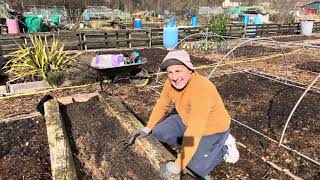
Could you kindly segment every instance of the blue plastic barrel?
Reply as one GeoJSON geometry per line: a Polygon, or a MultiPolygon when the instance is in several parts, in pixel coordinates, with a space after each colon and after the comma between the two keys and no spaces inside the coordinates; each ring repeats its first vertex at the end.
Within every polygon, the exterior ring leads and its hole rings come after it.
{"type": "Polygon", "coordinates": [[[178,43],[178,27],[176,26],[170,27],[172,26],[165,26],[163,30],[163,44],[164,48],[170,49],[172,48],[176,48],[178,43]]]}
{"type": "Polygon", "coordinates": [[[173,27],[175,24],[174,20],[175,22],[174,17],[175,16],[171,16],[169,19],[168,24],[169,27],[173,27]]]}
{"type": "Polygon", "coordinates": [[[191,19],[191,26],[197,26],[198,22],[198,18],[195,16],[194,15],[191,19]]]}
{"type": "Polygon", "coordinates": [[[141,29],[142,27],[142,20],[140,18],[136,18],[134,21],[134,29],[141,29]]]}

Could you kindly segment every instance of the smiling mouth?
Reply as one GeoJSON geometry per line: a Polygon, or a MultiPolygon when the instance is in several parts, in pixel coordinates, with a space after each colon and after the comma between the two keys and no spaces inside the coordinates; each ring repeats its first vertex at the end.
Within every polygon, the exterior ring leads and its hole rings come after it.
{"type": "Polygon", "coordinates": [[[177,81],[173,83],[176,85],[179,86],[184,82],[181,81],[177,81]]]}

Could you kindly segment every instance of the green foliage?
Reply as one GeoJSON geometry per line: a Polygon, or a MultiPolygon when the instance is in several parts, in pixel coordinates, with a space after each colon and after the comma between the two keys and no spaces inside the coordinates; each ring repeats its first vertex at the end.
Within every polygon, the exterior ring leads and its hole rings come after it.
{"type": "Polygon", "coordinates": [[[207,39],[203,39],[199,41],[194,44],[192,49],[204,51],[211,50],[215,48],[216,48],[216,42],[213,40],[207,39]]]}
{"type": "Polygon", "coordinates": [[[227,47],[226,42],[219,38],[205,38],[197,42],[193,45],[192,49],[204,51],[216,49],[217,50],[220,52],[223,52],[227,47]]]}
{"type": "Polygon", "coordinates": [[[19,45],[20,49],[12,53],[11,52],[12,57],[3,67],[5,74],[9,75],[10,81],[14,81],[18,79],[21,79],[25,77],[41,77],[41,79],[45,80],[49,72],[52,72],[64,70],[67,66],[73,62],[72,58],[68,57],[65,51],[63,51],[64,45],[59,42],[58,38],[53,37],[51,43],[49,44],[45,36],[43,41],[40,36],[30,36],[31,42],[32,42],[31,47],[21,46],[19,45]]]}
{"type": "Polygon", "coordinates": [[[208,31],[214,33],[219,34],[223,34],[227,32],[227,24],[229,20],[229,18],[228,16],[224,14],[220,14],[220,15],[210,17],[207,24],[208,31]]]}
{"type": "Polygon", "coordinates": [[[47,75],[46,81],[50,84],[52,85],[59,86],[64,82],[65,78],[67,75],[68,74],[64,71],[55,71],[53,72],[49,72],[47,75]]]}

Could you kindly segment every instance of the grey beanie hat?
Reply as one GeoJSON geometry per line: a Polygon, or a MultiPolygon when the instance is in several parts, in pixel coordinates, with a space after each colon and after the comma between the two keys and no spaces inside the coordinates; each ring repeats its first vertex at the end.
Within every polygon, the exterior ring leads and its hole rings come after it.
{"type": "Polygon", "coordinates": [[[193,70],[194,70],[193,64],[191,62],[190,57],[187,51],[183,50],[178,50],[174,51],[170,51],[166,56],[160,65],[160,69],[163,71],[165,71],[168,66],[173,65],[185,65],[188,69],[193,70]]]}

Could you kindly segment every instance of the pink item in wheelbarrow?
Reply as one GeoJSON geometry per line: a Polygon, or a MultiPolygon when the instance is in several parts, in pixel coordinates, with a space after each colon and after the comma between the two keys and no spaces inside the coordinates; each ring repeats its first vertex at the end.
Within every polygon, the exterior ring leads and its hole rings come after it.
{"type": "Polygon", "coordinates": [[[112,66],[115,67],[121,66],[125,64],[124,61],[124,55],[122,54],[115,54],[117,55],[113,55],[112,60],[112,66]]]}
{"type": "Polygon", "coordinates": [[[121,54],[115,54],[117,55],[111,54],[106,54],[104,55],[96,55],[96,57],[94,58],[92,58],[91,65],[92,67],[101,69],[108,68],[117,67],[123,65],[124,65],[124,56],[121,54]]]}

